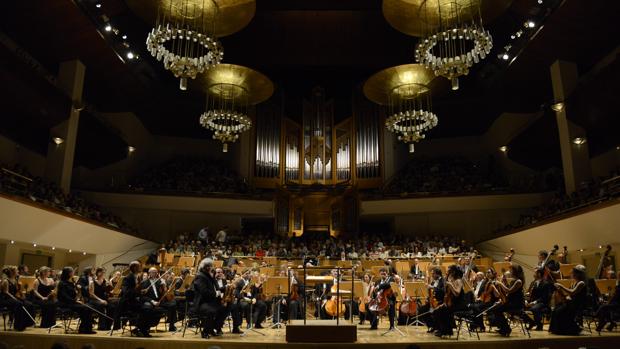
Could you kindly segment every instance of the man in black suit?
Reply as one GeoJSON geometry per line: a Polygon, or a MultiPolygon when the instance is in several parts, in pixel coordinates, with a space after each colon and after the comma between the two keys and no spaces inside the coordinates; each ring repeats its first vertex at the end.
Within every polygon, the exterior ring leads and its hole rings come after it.
{"type": "Polygon", "coordinates": [[[167,291],[167,287],[164,281],[159,278],[159,273],[157,269],[152,267],[148,272],[149,276],[148,279],[142,281],[140,287],[143,290],[141,300],[143,304],[143,308],[148,308],[153,314],[157,313],[160,318],[164,313],[167,314],[167,319],[169,323],[169,332],[175,332],[176,330],[175,324],[177,321],[177,305],[174,299],[168,301],[163,298],[167,291]]]}
{"type": "Polygon", "coordinates": [[[530,286],[530,294],[528,299],[531,300],[526,303],[526,308],[531,311],[534,317],[534,321],[529,321],[528,328],[530,329],[535,326],[537,331],[541,331],[543,327],[542,319],[544,314],[550,311],[550,302],[552,294],[554,291],[554,287],[552,283],[543,277],[544,273],[544,269],[540,268],[536,268],[534,276],[535,279],[530,286]]]}
{"type": "Polygon", "coordinates": [[[141,268],[140,262],[136,261],[130,262],[129,269],[130,273],[123,278],[120,296],[119,307],[119,314],[116,315],[115,324],[119,322],[120,312],[132,313],[137,314],[137,320],[136,327],[133,331],[134,335],[145,337],[150,337],[149,331],[150,327],[154,326],[158,323],[160,318],[159,315],[152,312],[148,309],[142,309],[141,292],[138,285],[139,281],[137,276],[141,274],[140,268],[141,268]]]}
{"type": "MultiPolygon", "coordinates": [[[[430,271],[431,275],[431,282],[429,285],[429,299],[430,297],[430,290],[433,289],[433,296],[434,300],[436,300],[438,304],[442,304],[444,299],[445,293],[445,285],[444,280],[441,269],[439,267],[435,267],[430,271]]],[[[433,332],[434,328],[434,324],[432,314],[428,313],[431,309],[430,301],[423,305],[418,308],[418,314],[425,314],[419,317],[419,320],[425,323],[429,329],[428,332],[433,332]]]]}
{"type": "Polygon", "coordinates": [[[218,336],[222,333],[215,332],[216,324],[220,322],[223,315],[224,317],[224,310],[220,302],[221,292],[217,290],[216,282],[212,274],[213,260],[209,258],[205,258],[200,263],[198,269],[199,271],[196,276],[193,283],[194,295],[193,311],[197,314],[204,318],[202,334],[202,338],[210,338],[210,336],[218,336]]]}
{"type": "MultiPolygon", "coordinates": [[[[388,275],[388,271],[387,268],[381,268],[380,271],[381,280],[375,288],[375,293],[381,292],[382,290],[384,294],[389,293],[389,289],[391,288],[391,283],[395,281],[392,276],[388,275]]],[[[395,306],[396,298],[392,292],[388,298],[388,314],[390,325],[390,330],[394,330],[395,310],[395,306]]],[[[371,325],[370,329],[377,329],[378,321],[376,314],[370,312],[370,321],[371,325]]]]}

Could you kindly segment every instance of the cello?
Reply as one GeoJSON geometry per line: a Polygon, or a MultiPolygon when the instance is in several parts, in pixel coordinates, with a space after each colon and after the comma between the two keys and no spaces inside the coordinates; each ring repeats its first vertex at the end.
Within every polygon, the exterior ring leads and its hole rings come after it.
{"type": "Polygon", "coordinates": [[[386,313],[389,306],[389,302],[388,298],[393,297],[393,291],[391,287],[384,290],[379,290],[376,294],[374,298],[370,300],[368,307],[369,310],[377,315],[383,315],[386,313]]]}

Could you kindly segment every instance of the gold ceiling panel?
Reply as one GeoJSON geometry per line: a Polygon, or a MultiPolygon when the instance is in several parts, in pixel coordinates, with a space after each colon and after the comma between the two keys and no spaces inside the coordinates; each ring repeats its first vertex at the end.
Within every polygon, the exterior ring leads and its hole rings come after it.
{"type": "Polygon", "coordinates": [[[420,86],[420,91],[428,88],[432,88],[431,82],[436,78],[432,71],[420,64],[406,64],[385,69],[371,76],[365,83],[363,88],[365,96],[372,101],[378,104],[387,105],[389,101],[389,96],[391,92],[401,86],[416,84],[420,86]]]}
{"type": "Polygon", "coordinates": [[[249,24],[254,16],[256,9],[256,5],[255,0],[188,0],[184,1],[176,0],[126,0],[127,5],[131,10],[148,23],[154,25],[156,21],[158,13],[158,7],[161,6],[167,11],[171,11],[173,15],[178,18],[182,18],[181,11],[176,4],[180,3],[192,5],[202,9],[204,5],[205,18],[212,18],[216,7],[220,9],[216,21],[214,34],[218,37],[227,36],[239,31],[249,24]]]}
{"type": "Polygon", "coordinates": [[[212,91],[215,84],[229,84],[239,86],[243,88],[247,91],[249,104],[257,104],[269,98],[273,94],[274,88],[273,84],[269,78],[263,74],[253,69],[238,65],[228,64],[220,64],[210,69],[203,74],[198,76],[192,83],[195,88],[199,88],[205,92],[212,91]]]}
{"type": "MultiPolygon", "coordinates": [[[[443,12],[442,16],[445,16],[450,4],[455,2],[466,13],[471,13],[467,8],[472,8],[474,16],[478,14],[478,8],[477,4],[480,3],[480,11],[482,15],[483,21],[488,22],[494,20],[507,10],[514,0],[406,0],[383,0],[382,8],[384,16],[389,24],[397,30],[409,35],[417,37],[422,37],[426,35],[425,31],[427,26],[435,27],[439,22],[439,7],[443,12]]],[[[461,20],[467,20],[467,18],[461,18],[461,20]]]]}

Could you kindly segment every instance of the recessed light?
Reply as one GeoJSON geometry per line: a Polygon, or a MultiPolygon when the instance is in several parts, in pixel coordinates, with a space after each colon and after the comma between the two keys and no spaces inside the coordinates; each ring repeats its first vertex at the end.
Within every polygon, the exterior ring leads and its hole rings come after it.
{"type": "Polygon", "coordinates": [[[109,32],[112,31],[112,26],[109,24],[108,24],[104,27],[105,31],[109,32]]]}
{"type": "Polygon", "coordinates": [[[53,250],[55,250],[55,247],[50,248],[53,250]]]}
{"type": "Polygon", "coordinates": [[[56,145],[60,145],[61,144],[64,142],[64,139],[59,137],[53,137],[53,141],[56,145]]]}
{"type": "Polygon", "coordinates": [[[537,0],[538,4],[543,4],[543,0],[538,0],[538,2],[537,0]]]}
{"type": "Polygon", "coordinates": [[[13,244],[16,242],[13,240],[11,240],[10,243],[13,244]]]}
{"type": "Polygon", "coordinates": [[[122,35],[122,39],[125,40],[127,39],[127,35],[122,35]]]}
{"type": "Polygon", "coordinates": [[[505,153],[506,152],[508,151],[508,146],[504,145],[505,146],[500,146],[499,149],[500,151],[505,153]]]}
{"type": "Polygon", "coordinates": [[[131,153],[135,152],[136,150],[136,148],[132,146],[128,146],[128,152],[131,153]]]}
{"type": "Polygon", "coordinates": [[[97,8],[101,8],[102,5],[100,3],[96,3],[98,4],[95,4],[96,9],[97,8]]]}
{"type": "Polygon", "coordinates": [[[67,251],[70,253],[72,253],[72,250],[70,249],[67,251]]]}
{"type": "Polygon", "coordinates": [[[505,52],[502,56],[503,61],[504,60],[508,60],[509,59],[509,55],[506,53],[505,52]]]}
{"type": "Polygon", "coordinates": [[[83,252],[83,255],[86,255],[86,252],[83,252]]]}
{"type": "Polygon", "coordinates": [[[37,243],[33,243],[33,247],[37,247],[37,243]]]}
{"type": "Polygon", "coordinates": [[[509,37],[514,40],[516,38],[516,34],[515,36],[514,34],[509,37]]]}
{"type": "Polygon", "coordinates": [[[534,28],[536,25],[534,21],[531,20],[526,22],[526,27],[530,28],[534,28]]]}
{"type": "Polygon", "coordinates": [[[575,137],[572,142],[577,145],[582,145],[586,143],[587,141],[588,140],[584,137],[575,137]]]}
{"type": "Polygon", "coordinates": [[[130,50],[127,54],[127,58],[131,60],[132,59],[134,58],[134,55],[130,50]]]}
{"type": "Polygon", "coordinates": [[[551,109],[557,112],[561,112],[564,108],[564,104],[563,102],[559,102],[551,105],[551,109]]]}

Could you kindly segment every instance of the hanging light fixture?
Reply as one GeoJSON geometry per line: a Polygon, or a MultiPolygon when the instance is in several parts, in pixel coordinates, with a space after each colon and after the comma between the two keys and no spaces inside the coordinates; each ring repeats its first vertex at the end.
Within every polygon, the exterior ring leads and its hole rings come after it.
{"type": "Polygon", "coordinates": [[[483,59],[489,54],[493,45],[491,34],[483,26],[480,8],[480,0],[428,0],[423,3],[421,11],[423,25],[425,26],[426,36],[419,41],[415,51],[415,60],[429,68],[438,76],[442,76],[451,80],[452,90],[457,90],[459,86],[458,77],[468,74],[469,68],[483,59]],[[438,19],[429,21],[429,17],[438,19]]]}
{"type": "Polygon", "coordinates": [[[459,77],[468,74],[471,67],[483,59],[490,53],[493,43],[491,33],[483,26],[483,18],[488,21],[498,17],[507,10],[514,0],[383,0],[383,12],[386,19],[394,28],[406,34],[420,38],[415,50],[415,60],[433,71],[436,76],[443,76],[451,81],[453,90],[457,90],[459,86],[459,77]]]}
{"type": "Polygon", "coordinates": [[[387,114],[385,125],[388,130],[398,135],[398,139],[407,144],[410,152],[414,152],[416,143],[426,138],[427,132],[438,125],[438,118],[432,111],[432,100],[430,84],[434,77],[433,73],[423,65],[417,64],[409,64],[389,68],[379,72],[369,78],[364,85],[364,92],[367,98],[376,103],[387,106],[387,114]]]}
{"type": "Polygon", "coordinates": [[[215,26],[219,10],[217,3],[213,0],[159,0],[157,20],[155,26],[148,35],[146,42],[147,48],[151,55],[164,64],[164,68],[172,72],[174,76],[180,79],[180,90],[187,90],[187,78],[195,79],[198,73],[202,73],[220,63],[224,53],[223,48],[215,36],[215,26]]]}
{"type": "Polygon", "coordinates": [[[223,143],[223,152],[228,152],[228,144],[236,141],[242,133],[252,128],[252,121],[248,114],[250,106],[261,102],[269,98],[273,92],[273,85],[267,77],[256,71],[242,66],[226,64],[221,64],[206,73],[201,83],[206,93],[206,111],[200,116],[199,123],[205,128],[213,131],[213,138],[223,143]]]}

